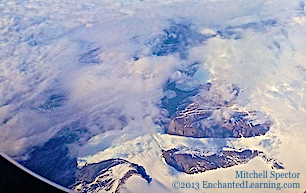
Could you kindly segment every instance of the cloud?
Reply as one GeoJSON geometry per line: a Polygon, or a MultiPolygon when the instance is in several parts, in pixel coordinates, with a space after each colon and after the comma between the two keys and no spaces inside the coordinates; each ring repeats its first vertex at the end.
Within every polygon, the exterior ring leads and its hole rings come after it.
{"type": "MultiPolygon", "coordinates": [[[[227,144],[237,147],[259,147],[280,158],[285,159],[289,167],[294,168],[286,154],[289,146],[293,150],[303,146],[302,142],[305,125],[304,117],[306,106],[305,99],[305,67],[306,46],[305,38],[305,6],[299,1],[281,1],[263,0],[246,2],[241,0],[233,1],[95,1],[46,2],[42,3],[37,1],[29,2],[24,1],[13,4],[6,1],[1,1],[0,27],[0,150],[12,156],[19,156],[37,146],[41,146],[65,128],[71,126],[70,133],[75,131],[71,125],[77,124],[87,129],[87,134],[75,140],[71,146],[75,156],[86,157],[100,157],[94,161],[110,156],[126,156],[150,167],[150,159],[139,159],[136,155],[147,155],[145,151],[152,152],[158,158],[158,149],[149,132],[166,148],[181,145],[202,148],[227,144]],[[168,118],[160,109],[162,98],[166,95],[171,98],[179,94],[163,90],[171,82],[177,83],[177,88],[185,91],[195,90],[207,82],[222,90],[225,85],[236,84],[244,90],[237,100],[238,105],[266,112],[275,120],[275,124],[264,138],[257,138],[250,141],[241,140],[216,142],[200,141],[165,135],[155,122],[159,117],[168,118]],[[129,157],[129,151],[133,152],[129,157]]],[[[295,160],[296,165],[304,163],[302,158],[295,160]]],[[[156,173],[156,180],[162,181],[156,173]]],[[[300,172],[306,172],[303,167],[300,172]]],[[[154,174],[154,169],[148,170],[154,174]]]]}

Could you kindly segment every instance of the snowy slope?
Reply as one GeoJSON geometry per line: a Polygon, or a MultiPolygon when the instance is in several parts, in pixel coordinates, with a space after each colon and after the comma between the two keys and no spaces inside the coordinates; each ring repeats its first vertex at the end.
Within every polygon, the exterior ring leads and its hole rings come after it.
{"type": "MultiPolygon", "coordinates": [[[[170,1],[156,0],[147,1],[129,0],[68,0],[38,1],[1,0],[0,5],[0,151],[4,152],[32,170],[49,179],[66,186],[71,185],[76,168],[106,160],[120,158],[144,167],[148,175],[153,179],[151,183],[135,176],[128,179],[124,191],[137,192],[144,188],[150,192],[173,192],[172,181],[200,181],[207,179],[232,182],[236,170],[271,170],[260,158],[255,158],[244,165],[193,175],[178,172],[166,164],[161,155],[161,149],[166,150],[182,146],[200,149],[219,149],[225,146],[263,151],[269,157],[273,157],[285,165],[285,171],[300,172],[302,177],[288,181],[300,183],[301,189],[283,189],[282,192],[302,192],[306,190],[305,144],[306,76],[306,15],[305,1],[265,0],[248,1],[210,0],[202,1],[174,0],[170,1]],[[238,85],[243,91],[235,100],[235,104],[243,109],[253,109],[273,119],[273,124],[265,135],[250,138],[228,139],[197,139],[166,134],[164,126],[169,123],[176,107],[188,97],[197,95],[202,87],[209,83],[218,89],[219,97],[228,97],[227,85],[238,85]]],[[[229,192],[219,188],[216,192],[229,192]]],[[[253,192],[263,192],[260,188],[253,192]]],[[[266,192],[276,192],[274,188],[266,192]]],[[[286,178],[279,182],[288,182],[286,178]]]]}

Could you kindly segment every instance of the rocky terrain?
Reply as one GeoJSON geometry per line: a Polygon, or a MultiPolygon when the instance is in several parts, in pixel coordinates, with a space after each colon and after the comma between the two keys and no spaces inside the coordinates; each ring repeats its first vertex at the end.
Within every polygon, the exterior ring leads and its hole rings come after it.
{"type": "Polygon", "coordinates": [[[83,167],[82,169],[78,169],[76,173],[77,180],[75,184],[70,187],[76,192],[85,193],[90,193],[102,191],[119,192],[123,188],[126,181],[129,177],[133,176],[137,176],[141,177],[150,183],[152,179],[146,173],[143,167],[133,163],[127,161],[122,159],[109,159],[111,160],[106,160],[99,163],[89,164],[83,167]]]}
{"type": "MultiPolygon", "coordinates": [[[[243,91],[238,86],[233,84],[223,85],[217,85],[207,84],[199,88],[196,94],[180,98],[184,99],[174,104],[172,108],[169,108],[171,104],[166,103],[165,108],[169,111],[171,116],[165,129],[167,134],[198,138],[240,138],[242,137],[249,138],[266,134],[269,130],[273,123],[270,117],[263,112],[243,107],[237,104],[236,100],[243,91]],[[175,104],[176,108],[172,115],[171,111],[175,104]]],[[[223,147],[223,149],[215,150],[202,150],[183,148],[175,148],[167,150],[162,153],[166,163],[179,171],[189,174],[199,173],[220,168],[226,168],[241,164],[245,164],[250,160],[256,157],[261,157],[267,164],[271,164],[271,168],[276,169],[283,169],[283,165],[273,158],[268,158],[262,151],[246,149],[241,150],[223,147]]],[[[174,103],[174,97],[173,101],[167,100],[174,103]]]]}
{"type": "Polygon", "coordinates": [[[269,164],[272,164],[272,169],[284,169],[281,163],[276,160],[272,158],[266,158],[263,152],[256,150],[243,149],[241,150],[226,148],[216,151],[200,150],[184,148],[178,149],[174,148],[163,152],[163,156],[165,159],[166,163],[173,167],[177,170],[189,174],[199,173],[220,168],[224,168],[231,167],[236,165],[245,164],[252,159],[256,157],[260,157],[269,164]]]}
{"type": "Polygon", "coordinates": [[[210,88],[203,90],[197,95],[193,97],[189,97],[187,101],[184,101],[184,105],[179,106],[176,113],[174,114],[166,131],[167,134],[198,138],[231,138],[250,137],[263,135],[268,131],[272,124],[272,120],[262,112],[237,106],[234,102],[240,91],[238,87],[234,85],[230,85],[229,92],[225,93],[226,96],[220,96],[216,90],[210,88]]]}

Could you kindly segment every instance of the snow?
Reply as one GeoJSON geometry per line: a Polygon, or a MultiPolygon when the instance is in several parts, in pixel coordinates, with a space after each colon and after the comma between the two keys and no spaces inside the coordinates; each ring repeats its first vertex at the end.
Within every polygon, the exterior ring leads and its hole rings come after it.
{"type": "MultiPolygon", "coordinates": [[[[79,164],[94,163],[107,159],[119,157],[144,166],[153,180],[151,185],[140,183],[140,186],[153,191],[168,192],[173,190],[171,184],[173,180],[198,181],[205,179],[225,180],[232,179],[235,170],[261,170],[268,167],[256,158],[245,165],[194,175],[181,174],[163,163],[160,157],[160,150],[150,134],[154,136],[161,147],[167,149],[180,146],[215,149],[225,146],[258,149],[284,163],[285,171],[296,171],[306,175],[305,160],[305,152],[306,72],[306,47],[305,8],[299,0],[288,1],[282,0],[235,1],[219,0],[196,1],[182,0],[165,1],[161,0],[142,1],[134,0],[92,0],[16,1],[2,0],[0,4],[0,150],[17,159],[21,159],[35,146],[44,144],[63,128],[77,122],[87,129],[89,140],[80,139],[73,142],[81,148],[77,150],[79,164]],[[183,91],[191,91],[208,82],[220,89],[221,94],[228,84],[235,84],[244,90],[237,99],[237,105],[247,109],[253,109],[264,112],[275,121],[267,135],[248,139],[196,139],[165,135],[153,120],[160,115],[161,99],[165,96],[169,99],[175,97],[175,92],[162,90],[168,80],[175,81],[177,88],[183,91]],[[160,40],[166,30],[171,31],[174,23],[183,26],[189,26],[187,36],[183,36],[180,43],[168,43],[160,40]],[[163,55],[153,54],[156,42],[163,42],[158,48],[169,48],[163,55]],[[193,75],[186,67],[195,63],[200,64],[193,75]],[[53,100],[50,104],[51,96],[61,94],[63,100],[53,100]]],[[[306,188],[304,175],[293,182],[301,182],[302,190],[306,188]]],[[[127,185],[133,193],[132,183],[137,183],[136,177],[129,180],[127,185]]],[[[175,28],[171,37],[179,37],[177,33],[181,28],[175,28]]],[[[293,192],[298,190],[286,189],[281,191],[293,192]]]]}

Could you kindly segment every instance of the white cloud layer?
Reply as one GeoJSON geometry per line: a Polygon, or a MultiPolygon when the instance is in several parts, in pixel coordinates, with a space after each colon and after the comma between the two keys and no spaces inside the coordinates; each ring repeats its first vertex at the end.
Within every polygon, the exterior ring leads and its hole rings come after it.
{"type": "MultiPolygon", "coordinates": [[[[143,165],[154,180],[151,185],[141,184],[141,187],[155,186],[150,190],[168,192],[173,180],[199,180],[211,177],[211,172],[191,176],[180,174],[164,164],[160,158],[159,149],[151,135],[153,135],[163,148],[171,148],[180,145],[198,148],[215,148],[224,145],[262,150],[281,161],[288,170],[302,173],[301,181],[302,191],[306,189],[305,147],[306,79],[306,21],[305,2],[280,0],[234,1],[219,0],[195,1],[180,0],[166,1],[109,0],[71,1],[60,0],[50,1],[24,1],[2,0],[0,4],[0,151],[18,157],[35,146],[44,144],[65,126],[78,122],[88,129],[89,141],[78,141],[80,148],[75,150],[80,164],[99,162],[106,159],[118,157],[143,165]],[[192,91],[200,85],[209,82],[220,88],[228,84],[236,84],[244,90],[237,100],[238,105],[267,113],[275,122],[266,136],[251,139],[219,140],[186,138],[164,134],[154,121],[161,116],[160,105],[164,96],[175,97],[176,93],[163,90],[168,80],[177,82],[177,89],[192,91]],[[171,29],[171,22],[190,25],[191,32],[190,43],[182,50],[158,56],[151,55],[154,43],[162,40],[162,32],[166,29],[171,29]],[[185,72],[188,66],[195,63],[199,64],[199,69],[192,76],[185,72]],[[195,34],[201,34],[205,38],[198,40],[195,34]],[[185,59],[180,52],[186,54],[185,59]]],[[[218,179],[225,175],[232,175],[234,169],[219,169],[212,179],[218,179]]],[[[241,169],[265,168],[256,158],[249,166],[241,166],[241,169]]],[[[128,182],[139,183],[135,177],[128,182]]],[[[127,186],[131,191],[136,190],[131,186],[127,186]]],[[[283,191],[295,192],[291,189],[283,191]]]]}

